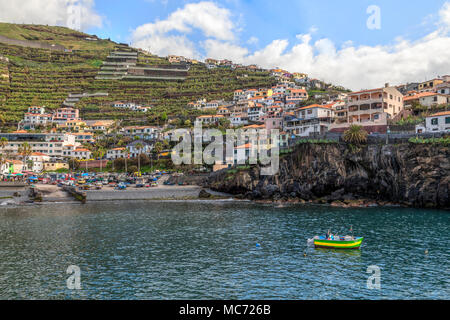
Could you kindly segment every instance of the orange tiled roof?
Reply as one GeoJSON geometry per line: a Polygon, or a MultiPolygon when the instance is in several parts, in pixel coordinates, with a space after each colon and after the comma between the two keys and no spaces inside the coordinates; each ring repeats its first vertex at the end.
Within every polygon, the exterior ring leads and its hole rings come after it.
{"type": "Polygon", "coordinates": [[[265,127],[265,125],[264,124],[260,125],[252,124],[254,125],[251,125],[243,127],[243,129],[264,129],[265,127]]]}
{"type": "Polygon", "coordinates": [[[441,112],[431,115],[431,117],[444,116],[450,115],[450,111],[443,111],[445,112],[441,112]]]}
{"type": "Polygon", "coordinates": [[[299,110],[303,110],[311,108],[321,108],[330,109],[332,108],[328,105],[324,105],[314,104],[312,105],[303,107],[296,109],[299,110]]]}
{"type": "Polygon", "coordinates": [[[412,96],[408,96],[403,98],[404,101],[416,100],[417,99],[428,96],[433,96],[438,94],[439,93],[427,92],[421,92],[423,93],[419,93],[412,96]]]}

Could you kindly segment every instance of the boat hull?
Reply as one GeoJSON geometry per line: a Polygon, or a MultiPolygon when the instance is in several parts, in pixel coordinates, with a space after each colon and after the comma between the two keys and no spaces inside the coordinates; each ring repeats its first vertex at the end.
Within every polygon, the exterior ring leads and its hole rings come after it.
{"type": "Polygon", "coordinates": [[[346,241],[332,240],[318,239],[314,239],[314,246],[317,248],[341,249],[358,249],[360,248],[363,241],[363,240],[362,236],[361,238],[357,238],[354,240],[346,241]]]}

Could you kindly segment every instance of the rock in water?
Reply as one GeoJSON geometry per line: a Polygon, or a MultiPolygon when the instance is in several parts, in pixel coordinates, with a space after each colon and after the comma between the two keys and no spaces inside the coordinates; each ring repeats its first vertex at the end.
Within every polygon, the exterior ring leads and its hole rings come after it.
{"type": "Polygon", "coordinates": [[[208,199],[212,197],[213,196],[204,189],[202,189],[199,194],[199,198],[202,199],[208,199]]]}

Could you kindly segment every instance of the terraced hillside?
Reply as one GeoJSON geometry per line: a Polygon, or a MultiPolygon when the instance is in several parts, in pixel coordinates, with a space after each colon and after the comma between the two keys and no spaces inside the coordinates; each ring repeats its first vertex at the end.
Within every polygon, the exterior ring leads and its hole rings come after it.
{"type": "MultiPolygon", "coordinates": [[[[166,113],[169,117],[184,118],[191,118],[199,113],[195,110],[190,110],[185,107],[188,102],[201,98],[214,99],[231,98],[234,90],[241,88],[272,86],[276,81],[265,72],[235,71],[227,69],[208,70],[204,65],[192,65],[186,81],[104,80],[95,79],[102,63],[112,50],[136,50],[107,40],[92,40],[93,36],[77,32],[66,28],[58,27],[0,24],[0,35],[21,40],[29,40],[61,45],[71,52],[26,47],[0,43],[0,55],[9,59],[9,61],[0,60],[0,112],[3,112],[6,119],[3,129],[13,129],[22,118],[24,113],[30,105],[44,105],[50,109],[58,108],[70,93],[95,92],[109,92],[109,97],[83,98],[77,105],[85,119],[113,118],[125,120],[130,123],[154,123],[160,120],[161,114],[166,113]],[[115,109],[110,106],[113,101],[129,101],[153,106],[152,110],[145,114],[115,109]]],[[[169,63],[167,59],[140,52],[138,63],[144,65],[160,65],[169,63]]]]}

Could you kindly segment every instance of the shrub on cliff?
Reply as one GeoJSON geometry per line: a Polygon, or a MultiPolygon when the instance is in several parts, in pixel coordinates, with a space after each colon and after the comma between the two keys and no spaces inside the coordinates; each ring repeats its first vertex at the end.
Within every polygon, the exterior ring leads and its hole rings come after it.
{"type": "Polygon", "coordinates": [[[363,126],[355,125],[351,125],[347,131],[345,131],[343,137],[345,142],[358,145],[363,144],[367,142],[367,132],[361,127],[363,126]]]}

